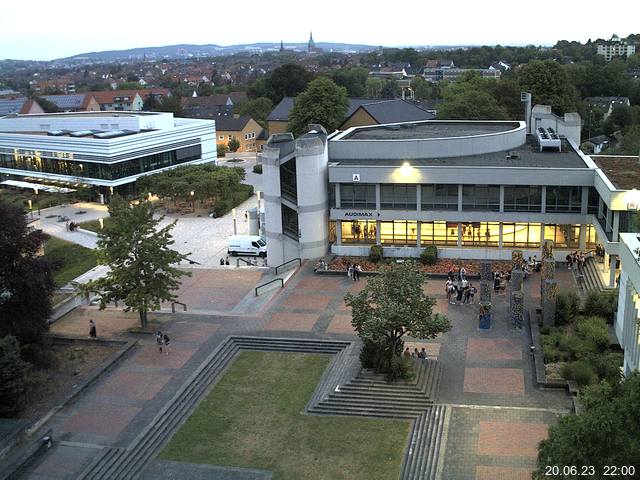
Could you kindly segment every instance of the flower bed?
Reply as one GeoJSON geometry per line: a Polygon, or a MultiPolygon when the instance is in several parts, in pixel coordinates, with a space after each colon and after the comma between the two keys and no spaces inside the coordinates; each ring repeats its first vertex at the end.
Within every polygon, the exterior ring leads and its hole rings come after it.
{"type": "MultiPolygon", "coordinates": [[[[481,261],[475,260],[438,259],[434,265],[424,265],[418,262],[418,264],[425,273],[434,274],[446,274],[451,270],[457,272],[463,265],[468,275],[479,275],[481,261]]],[[[375,272],[386,266],[392,266],[396,263],[395,259],[385,259],[377,264],[372,262],[365,257],[350,257],[336,257],[329,263],[329,270],[334,271],[347,271],[347,264],[358,263],[364,272],[375,272]]],[[[492,261],[492,270],[506,271],[510,269],[510,261],[492,261]]]]}

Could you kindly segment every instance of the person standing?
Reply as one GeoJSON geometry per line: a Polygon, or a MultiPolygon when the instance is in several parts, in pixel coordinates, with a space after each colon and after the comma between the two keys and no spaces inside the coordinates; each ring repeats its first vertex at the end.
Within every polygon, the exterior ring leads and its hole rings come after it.
{"type": "Polygon", "coordinates": [[[362,270],[359,264],[356,264],[354,267],[353,276],[354,274],[354,281],[359,281],[360,277],[360,274],[362,270]]]}
{"type": "Polygon", "coordinates": [[[163,344],[166,356],[167,355],[169,355],[169,350],[170,340],[167,334],[166,333],[162,335],[163,343],[163,344]]]}
{"type": "Polygon", "coordinates": [[[89,322],[90,327],[89,334],[90,338],[95,339],[96,339],[97,335],[96,327],[95,323],[91,318],[89,322]]]}
{"type": "Polygon", "coordinates": [[[350,262],[347,266],[347,272],[348,278],[353,280],[354,270],[354,268],[352,264],[350,262]]]}
{"type": "Polygon", "coordinates": [[[162,354],[163,346],[163,335],[161,331],[157,331],[156,336],[156,342],[158,346],[158,350],[160,354],[162,354]]]}

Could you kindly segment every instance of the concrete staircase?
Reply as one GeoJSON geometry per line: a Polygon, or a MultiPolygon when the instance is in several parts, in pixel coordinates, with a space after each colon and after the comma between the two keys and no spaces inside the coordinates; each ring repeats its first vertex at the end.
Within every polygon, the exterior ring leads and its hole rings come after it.
{"type": "Polygon", "coordinates": [[[435,360],[416,361],[416,375],[414,381],[387,383],[383,376],[359,367],[357,344],[345,341],[266,337],[246,337],[230,336],[219,345],[184,383],[151,422],[127,448],[105,447],[95,459],[79,476],[77,480],[116,480],[135,479],[191,413],[232,362],[236,354],[243,350],[331,354],[333,357],[306,409],[308,413],[321,414],[413,419],[410,443],[403,464],[402,480],[435,480],[448,416],[448,407],[433,404],[441,374],[440,366],[435,360]]]}
{"type": "Polygon", "coordinates": [[[583,275],[583,286],[586,293],[593,291],[599,291],[603,292],[616,290],[613,288],[609,287],[605,284],[599,271],[600,266],[592,256],[591,258],[586,259],[584,267],[581,272],[574,270],[574,275],[578,275],[580,273],[583,275]]]}

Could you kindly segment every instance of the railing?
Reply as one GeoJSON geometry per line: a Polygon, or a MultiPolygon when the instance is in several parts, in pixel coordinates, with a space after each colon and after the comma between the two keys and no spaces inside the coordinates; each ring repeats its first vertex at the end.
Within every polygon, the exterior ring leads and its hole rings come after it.
{"type": "Polygon", "coordinates": [[[255,288],[255,296],[259,296],[259,289],[260,289],[271,284],[275,282],[280,282],[280,288],[284,288],[284,280],[281,278],[276,278],[272,280],[256,287],[255,288]]]}
{"type": "Polygon", "coordinates": [[[182,306],[183,307],[183,311],[187,311],[187,305],[184,303],[176,301],[174,301],[173,303],[172,301],[171,307],[172,313],[176,313],[176,310],[175,305],[177,304],[182,306]]]}
{"type": "Polygon", "coordinates": [[[245,264],[249,266],[255,266],[258,264],[254,264],[254,263],[243,258],[237,258],[236,261],[236,266],[239,267],[241,261],[245,264]]]}
{"type": "Polygon", "coordinates": [[[301,266],[301,258],[295,258],[293,259],[288,261],[275,267],[275,274],[277,275],[282,267],[283,267],[287,266],[293,262],[298,262],[298,266],[301,266]]]}

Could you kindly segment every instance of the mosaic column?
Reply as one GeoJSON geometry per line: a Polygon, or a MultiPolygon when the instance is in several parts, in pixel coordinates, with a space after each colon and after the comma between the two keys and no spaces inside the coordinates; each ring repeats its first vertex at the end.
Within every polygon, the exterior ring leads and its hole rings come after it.
{"type": "Polygon", "coordinates": [[[556,280],[546,280],[545,282],[544,293],[542,299],[542,306],[543,326],[555,326],[556,305],[557,289],[558,289],[556,280]]]}
{"type": "Polygon", "coordinates": [[[544,295],[546,282],[554,279],[555,273],[555,260],[552,258],[545,258],[542,260],[541,271],[541,299],[544,295]]]}
{"type": "Polygon", "coordinates": [[[489,261],[482,261],[480,268],[480,276],[481,280],[480,285],[480,294],[479,325],[479,329],[484,330],[489,330],[491,327],[491,299],[492,277],[492,263],[489,261]]]}
{"type": "Polygon", "coordinates": [[[512,271],[516,269],[521,269],[523,264],[524,264],[524,258],[522,250],[513,250],[512,252],[511,269],[512,271]]]}
{"type": "Polygon", "coordinates": [[[511,319],[513,327],[521,329],[523,327],[524,313],[524,293],[521,291],[513,291],[511,294],[511,319]]]}

